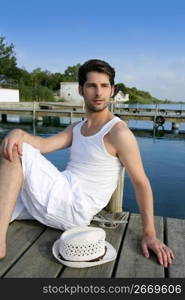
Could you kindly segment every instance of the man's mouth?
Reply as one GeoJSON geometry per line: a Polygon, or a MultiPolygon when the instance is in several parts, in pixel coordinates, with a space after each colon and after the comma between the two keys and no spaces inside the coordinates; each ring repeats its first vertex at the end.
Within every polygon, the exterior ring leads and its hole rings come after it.
{"type": "Polygon", "coordinates": [[[98,104],[102,104],[104,101],[105,100],[97,99],[93,101],[95,102],[93,103],[98,104]]]}

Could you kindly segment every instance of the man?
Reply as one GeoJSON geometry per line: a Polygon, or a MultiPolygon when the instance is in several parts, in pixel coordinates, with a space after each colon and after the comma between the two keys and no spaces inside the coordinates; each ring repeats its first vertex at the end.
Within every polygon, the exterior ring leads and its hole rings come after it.
{"type": "Polygon", "coordinates": [[[143,227],[142,248],[145,257],[149,257],[149,249],[153,250],[156,254],[160,264],[166,267],[171,264],[174,257],[172,250],[156,238],[153,217],[153,198],[150,183],[144,171],[136,139],[128,128],[127,124],[111,113],[108,108],[109,99],[114,93],[114,69],[106,62],[99,60],[91,60],[84,63],[79,70],[79,92],[84,98],[87,115],[86,120],[72,124],[59,134],[46,138],[31,135],[22,130],[18,129],[11,131],[3,141],[1,147],[0,188],[0,259],[6,255],[6,235],[9,222],[15,219],[33,218],[47,225],[65,230],[72,227],[88,225],[92,219],[109,201],[116,187],[121,168],[125,166],[135,189],[136,198],[141,214],[143,227]],[[65,171],[60,172],[48,161],[41,154],[72,146],[70,159],[65,171]]]}

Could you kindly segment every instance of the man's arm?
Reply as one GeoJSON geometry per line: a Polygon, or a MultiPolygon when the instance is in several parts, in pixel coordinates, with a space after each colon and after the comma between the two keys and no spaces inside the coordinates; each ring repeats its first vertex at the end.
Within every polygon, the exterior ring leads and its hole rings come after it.
{"type": "Polygon", "coordinates": [[[129,129],[124,123],[117,123],[114,127],[110,134],[110,140],[116,149],[119,158],[121,162],[125,167],[132,182],[135,192],[138,205],[141,215],[143,227],[142,249],[145,256],[149,258],[149,253],[148,248],[152,249],[156,254],[160,263],[166,267],[167,267],[168,263],[171,263],[174,256],[171,250],[165,245],[157,239],[156,234],[154,223],[153,208],[153,198],[151,186],[149,181],[145,173],[142,162],[138,145],[136,139],[133,134],[129,129]]]}
{"type": "Polygon", "coordinates": [[[41,151],[42,154],[70,147],[72,142],[73,128],[78,122],[75,122],[67,127],[65,130],[57,134],[50,137],[45,138],[37,136],[34,136],[20,129],[17,129],[10,131],[10,133],[3,139],[1,147],[2,155],[7,159],[11,161],[12,161],[13,157],[12,155],[13,147],[17,146],[17,150],[20,156],[21,154],[22,156],[22,146],[23,142],[30,144],[41,151]]]}

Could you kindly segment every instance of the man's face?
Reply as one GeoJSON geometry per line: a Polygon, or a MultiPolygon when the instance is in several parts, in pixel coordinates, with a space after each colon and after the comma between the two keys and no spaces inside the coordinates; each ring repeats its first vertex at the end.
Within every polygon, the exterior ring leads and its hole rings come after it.
{"type": "Polygon", "coordinates": [[[87,79],[83,86],[79,86],[79,91],[80,95],[84,97],[85,104],[88,111],[92,112],[96,112],[103,111],[108,105],[109,100],[110,98],[114,93],[114,88],[110,83],[109,76],[106,74],[93,71],[94,72],[88,72],[87,75],[87,79]]]}

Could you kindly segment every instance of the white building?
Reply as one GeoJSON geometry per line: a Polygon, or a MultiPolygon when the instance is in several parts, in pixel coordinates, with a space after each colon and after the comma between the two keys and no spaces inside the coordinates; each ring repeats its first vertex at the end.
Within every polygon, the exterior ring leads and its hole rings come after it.
{"type": "Polygon", "coordinates": [[[78,82],[61,82],[60,85],[60,97],[64,99],[65,101],[70,103],[81,104],[83,105],[84,101],[82,96],[79,95],[78,88],[78,82]]]}
{"type": "Polygon", "coordinates": [[[19,91],[18,89],[14,89],[0,88],[0,102],[19,102],[19,91]]]}
{"type": "MultiPolygon", "coordinates": [[[[16,89],[0,88],[0,103],[3,102],[3,103],[5,102],[9,103],[10,102],[15,102],[15,103],[19,102],[19,91],[20,90],[16,89]]],[[[9,115],[4,115],[5,120],[7,120],[11,122],[19,122],[20,118],[19,116],[9,115]]],[[[3,116],[1,116],[0,118],[1,122],[3,120],[3,116]]]]}
{"type": "Polygon", "coordinates": [[[125,94],[121,91],[117,91],[119,92],[113,97],[116,102],[119,101],[117,102],[121,101],[119,102],[125,102],[129,101],[129,94],[125,94]]]}

